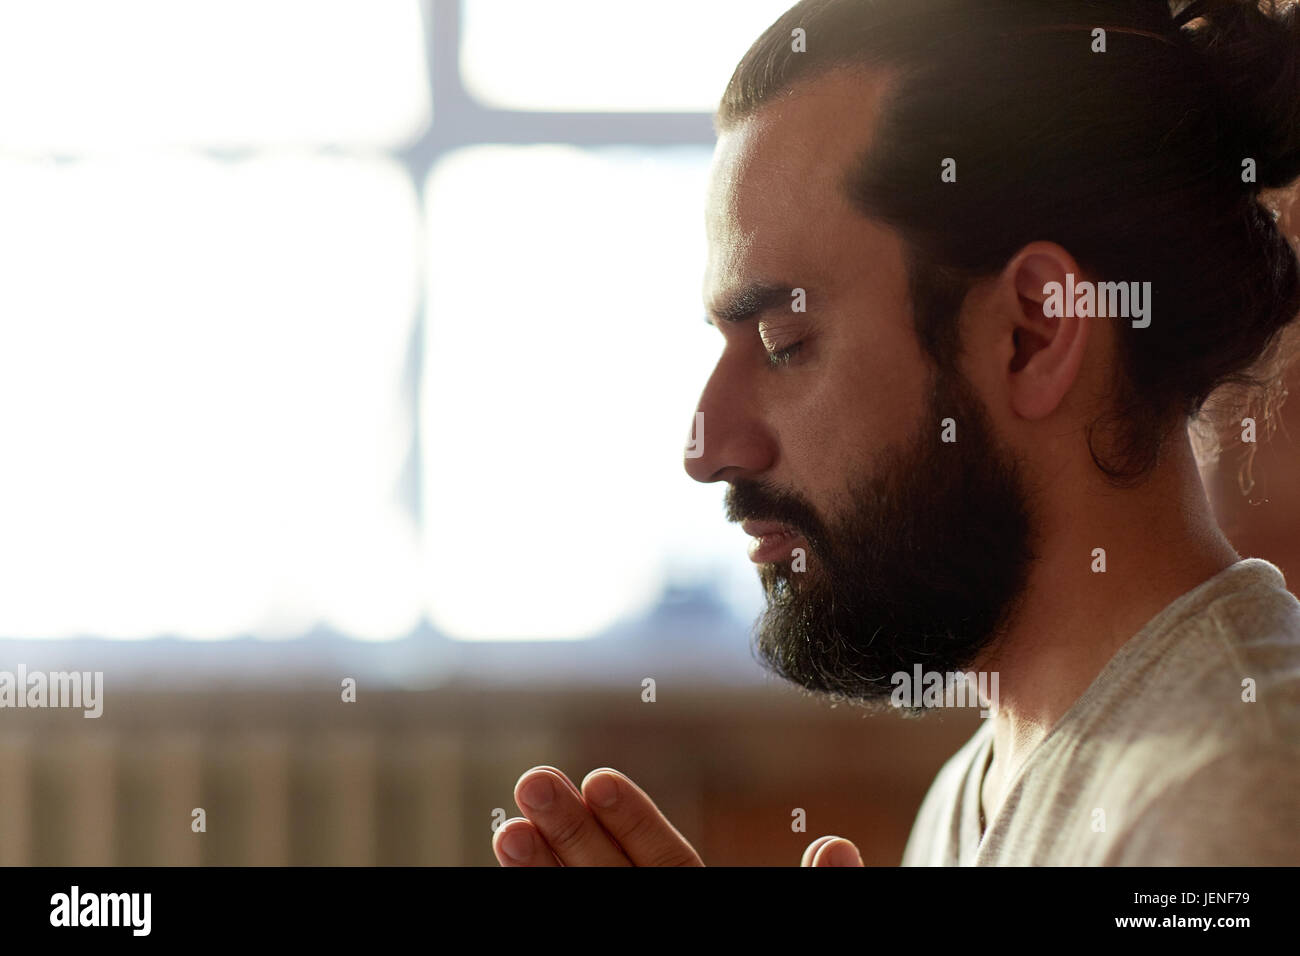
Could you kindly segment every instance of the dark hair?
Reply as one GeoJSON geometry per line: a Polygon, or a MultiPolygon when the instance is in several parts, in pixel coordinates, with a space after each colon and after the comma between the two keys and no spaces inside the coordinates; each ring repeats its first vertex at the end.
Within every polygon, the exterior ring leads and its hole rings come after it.
{"type": "Polygon", "coordinates": [[[1098,467],[1117,485],[1139,482],[1157,464],[1162,438],[1175,422],[1200,413],[1210,395],[1223,385],[1280,388],[1281,333],[1300,310],[1300,270],[1295,253],[1259,200],[1260,189],[1285,186],[1300,177],[1300,17],[1295,6],[1260,0],[1200,0],[1175,11],[1163,0],[802,0],[771,26],[741,60],[723,97],[716,121],[723,131],[806,80],[841,66],[881,67],[893,77],[873,146],[847,175],[846,188],[863,212],[898,229],[908,245],[910,286],[917,337],[940,369],[953,370],[962,347],[955,315],[974,281],[998,273],[1015,252],[1033,240],[1052,240],[1070,251],[1083,268],[1104,279],[1152,281],[1153,321],[1146,329],[1123,323],[1112,410],[1088,430],[1089,448],[1098,467]],[[957,183],[940,182],[941,160],[957,159],[957,183]],[[1093,28],[1105,29],[1106,52],[1093,52],[1093,28]],[[805,30],[806,53],[792,50],[794,29],[805,30]],[[1257,183],[1243,182],[1246,158],[1255,160],[1257,183]]]}

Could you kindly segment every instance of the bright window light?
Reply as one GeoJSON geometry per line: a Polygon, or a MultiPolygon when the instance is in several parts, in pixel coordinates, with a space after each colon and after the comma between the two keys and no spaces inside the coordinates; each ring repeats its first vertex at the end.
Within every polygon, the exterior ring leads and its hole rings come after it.
{"type": "Polygon", "coordinates": [[[0,637],[291,636],[324,622],[356,637],[379,639],[406,634],[419,618],[418,535],[399,489],[412,431],[400,390],[418,289],[418,203],[408,179],[392,163],[288,156],[244,164],[164,156],[57,164],[0,161],[0,317],[0,582],[0,637]]]}
{"type": "Polygon", "coordinates": [[[621,111],[714,111],[737,62],[756,38],[790,6],[794,0],[659,0],[653,3],[612,2],[608,0],[554,0],[550,2],[520,2],[516,0],[464,0],[463,9],[462,75],[468,91],[490,106],[526,110],[621,111]]]}
{"type": "Polygon", "coordinates": [[[452,154],[435,168],[427,188],[429,304],[423,418],[428,600],[434,624],[462,639],[586,637],[649,604],[677,572],[700,572],[722,583],[740,578],[751,609],[758,591],[742,533],[722,519],[722,485],[698,486],[683,471],[683,451],[699,395],[721,349],[721,336],[702,321],[701,282],[705,260],[703,206],[709,149],[583,151],[568,147],[477,147],[452,154]]]}
{"type": "Polygon", "coordinates": [[[15,151],[79,152],[179,145],[228,147],[326,143],[378,147],[403,145],[428,124],[430,103],[420,13],[415,0],[125,0],[29,0],[0,4],[0,148],[15,151]]]}

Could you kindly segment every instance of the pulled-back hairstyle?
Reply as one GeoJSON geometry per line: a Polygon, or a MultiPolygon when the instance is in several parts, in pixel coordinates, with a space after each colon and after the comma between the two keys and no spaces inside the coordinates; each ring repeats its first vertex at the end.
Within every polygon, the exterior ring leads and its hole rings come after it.
{"type": "Polygon", "coordinates": [[[1220,386],[1264,388],[1266,400],[1284,396],[1282,332],[1300,310],[1300,272],[1295,253],[1259,199],[1261,189],[1286,186],[1300,177],[1300,17],[1294,4],[1263,0],[1204,0],[1172,7],[1167,0],[802,0],[770,27],[741,60],[722,99],[716,122],[723,131],[812,78],[840,66],[882,68],[893,76],[873,146],[846,175],[845,187],[862,212],[899,230],[908,247],[909,281],[917,337],[938,368],[953,371],[962,347],[956,314],[975,280],[997,274],[1016,251],[1035,239],[1057,242],[1099,279],[1152,282],[1151,325],[1143,329],[1121,323],[1112,410],[1087,433],[1092,459],[1117,486],[1140,481],[1157,464],[1162,438],[1175,423],[1197,415],[1220,386]],[[941,161],[957,160],[957,182],[941,182],[941,161]],[[807,52],[795,52],[792,34],[802,28],[807,52]],[[1096,27],[1105,30],[1105,52],[1094,52],[1096,27]],[[1246,159],[1253,160],[1257,181],[1245,182],[1246,159]]]}

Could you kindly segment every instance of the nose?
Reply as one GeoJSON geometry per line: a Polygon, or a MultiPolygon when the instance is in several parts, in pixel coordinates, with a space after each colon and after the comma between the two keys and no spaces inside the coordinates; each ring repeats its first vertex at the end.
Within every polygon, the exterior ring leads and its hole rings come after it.
{"type": "Polygon", "coordinates": [[[742,370],[729,362],[725,352],[709,380],[698,404],[684,456],[685,471],[696,481],[707,483],[762,473],[774,464],[776,457],[776,443],[769,428],[763,420],[760,408],[742,370]]]}

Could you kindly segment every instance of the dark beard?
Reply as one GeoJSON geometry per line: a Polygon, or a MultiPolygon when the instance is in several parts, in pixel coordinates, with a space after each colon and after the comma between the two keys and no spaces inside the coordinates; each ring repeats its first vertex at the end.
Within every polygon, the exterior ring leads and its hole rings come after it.
{"type": "Polygon", "coordinates": [[[960,375],[935,375],[928,410],[916,426],[916,439],[883,455],[875,473],[853,482],[847,511],[828,525],[801,497],[754,482],[735,480],[726,497],[730,520],[765,519],[786,523],[807,540],[806,571],[794,571],[794,560],[761,565],[758,572],[769,604],[754,629],[757,657],[769,671],[811,691],[884,710],[894,689],[891,676],[920,665],[924,671],[964,672],[1010,623],[1032,560],[1030,504],[1014,460],[999,447],[979,399],[960,375]],[[940,421],[951,416],[956,422],[956,443],[942,443],[940,421]]]}

